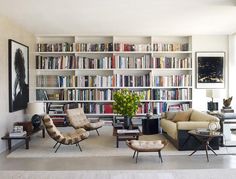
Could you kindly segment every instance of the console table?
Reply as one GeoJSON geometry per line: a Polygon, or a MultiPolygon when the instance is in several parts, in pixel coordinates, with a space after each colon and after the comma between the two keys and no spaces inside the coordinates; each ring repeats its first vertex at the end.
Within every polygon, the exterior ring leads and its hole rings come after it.
{"type": "Polygon", "coordinates": [[[12,148],[11,141],[14,140],[25,140],[26,149],[29,149],[29,145],[30,137],[34,134],[40,131],[42,131],[42,137],[45,138],[45,129],[43,125],[35,129],[33,129],[31,133],[27,133],[26,135],[18,137],[10,137],[9,134],[7,134],[0,139],[5,140],[7,140],[8,144],[8,149],[10,152],[12,148]]]}

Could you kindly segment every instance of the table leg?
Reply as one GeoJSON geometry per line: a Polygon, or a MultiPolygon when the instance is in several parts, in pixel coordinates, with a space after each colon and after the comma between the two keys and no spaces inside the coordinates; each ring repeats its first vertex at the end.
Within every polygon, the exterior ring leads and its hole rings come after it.
{"type": "Polygon", "coordinates": [[[8,149],[10,152],[11,148],[11,139],[9,137],[8,142],[8,149]]]}
{"type": "Polygon", "coordinates": [[[45,138],[45,128],[43,128],[42,131],[42,137],[45,138]]]}
{"type": "Polygon", "coordinates": [[[197,150],[199,149],[204,145],[202,144],[198,146],[189,156],[192,156],[195,152],[199,151],[197,150]]]}
{"type": "Polygon", "coordinates": [[[206,142],[205,148],[206,152],[207,162],[209,162],[208,150],[208,146],[206,142]]]}
{"type": "Polygon", "coordinates": [[[30,138],[28,137],[25,139],[26,149],[29,149],[29,142],[30,138]]]}
{"type": "Polygon", "coordinates": [[[208,147],[217,157],[217,155],[210,145],[208,145],[208,147]]]}
{"type": "Polygon", "coordinates": [[[119,148],[119,139],[117,135],[116,140],[116,147],[119,148]]]}

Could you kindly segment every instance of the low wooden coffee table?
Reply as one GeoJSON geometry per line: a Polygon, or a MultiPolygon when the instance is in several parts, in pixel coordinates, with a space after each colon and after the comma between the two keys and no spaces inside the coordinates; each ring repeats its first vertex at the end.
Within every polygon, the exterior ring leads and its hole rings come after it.
{"type": "Polygon", "coordinates": [[[142,134],[139,128],[137,127],[131,130],[123,129],[121,129],[113,128],[113,135],[116,136],[116,147],[119,148],[119,141],[134,140],[138,140],[140,135],[142,134]]]}
{"type": "Polygon", "coordinates": [[[6,135],[1,138],[3,140],[7,140],[8,144],[8,149],[10,152],[12,148],[11,144],[11,140],[25,140],[26,149],[29,149],[29,145],[30,137],[34,134],[40,131],[42,131],[42,137],[45,138],[45,129],[43,125],[37,128],[32,130],[33,131],[29,134],[23,135],[25,136],[15,137],[10,137],[9,134],[6,135]]]}
{"type": "Polygon", "coordinates": [[[191,156],[196,152],[202,147],[204,147],[206,152],[207,162],[209,162],[208,151],[209,148],[217,157],[217,155],[216,153],[209,144],[210,141],[214,138],[221,137],[222,135],[222,133],[220,132],[209,132],[211,131],[207,132],[208,131],[204,132],[203,131],[201,132],[197,130],[192,130],[188,132],[191,136],[192,136],[199,142],[199,146],[188,156],[191,156]]]}

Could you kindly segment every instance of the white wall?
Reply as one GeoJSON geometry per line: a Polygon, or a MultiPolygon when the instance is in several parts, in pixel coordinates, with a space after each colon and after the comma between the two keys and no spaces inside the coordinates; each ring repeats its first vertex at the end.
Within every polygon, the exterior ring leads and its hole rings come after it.
{"type": "Polygon", "coordinates": [[[236,84],[235,80],[236,74],[236,34],[229,36],[229,83],[229,88],[228,97],[233,96],[233,101],[232,99],[231,107],[235,109],[233,110],[236,110],[236,84]]]}
{"type": "MultiPolygon", "coordinates": [[[[33,52],[35,48],[35,39],[34,35],[28,32],[13,22],[8,19],[4,17],[0,16],[0,74],[0,92],[0,137],[1,137],[11,130],[14,122],[24,120],[24,110],[16,111],[18,112],[9,113],[9,93],[8,84],[9,86],[8,79],[8,39],[12,39],[16,41],[20,42],[28,46],[29,46],[29,63],[30,73],[29,77],[30,83],[30,99],[34,99],[34,91],[31,84],[34,84],[35,62],[35,58],[33,52]]],[[[0,153],[6,149],[6,141],[0,140],[0,153]]]]}
{"type": "MultiPolygon", "coordinates": [[[[226,78],[225,81],[225,92],[228,93],[228,44],[228,35],[193,35],[192,38],[192,47],[193,53],[194,69],[193,74],[194,72],[194,79],[193,98],[193,108],[203,111],[207,111],[207,102],[211,100],[210,99],[206,97],[206,89],[196,89],[195,79],[196,75],[196,70],[195,66],[196,62],[195,56],[195,52],[200,51],[224,51],[226,54],[225,61],[226,59],[225,68],[226,66],[225,73],[226,78]]],[[[223,108],[222,107],[222,101],[224,97],[223,97],[219,99],[214,99],[215,102],[219,102],[219,109],[223,108]]],[[[234,80],[230,82],[232,83],[234,80]]]]}

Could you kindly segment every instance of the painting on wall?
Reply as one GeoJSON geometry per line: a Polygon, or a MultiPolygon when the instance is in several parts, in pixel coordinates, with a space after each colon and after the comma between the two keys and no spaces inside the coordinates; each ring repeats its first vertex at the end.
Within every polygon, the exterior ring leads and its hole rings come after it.
{"type": "Polygon", "coordinates": [[[196,88],[213,88],[211,89],[218,88],[224,88],[225,84],[225,78],[224,63],[225,53],[223,52],[196,52],[196,88]]]}
{"type": "Polygon", "coordinates": [[[8,43],[9,49],[9,112],[19,111],[17,110],[25,109],[29,100],[29,68],[28,64],[29,54],[29,47],[13,40],[9,39],[8,43]]]}

